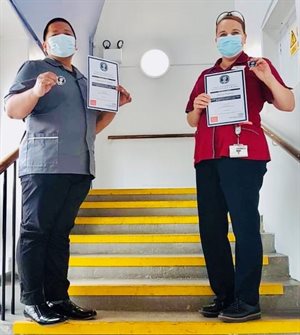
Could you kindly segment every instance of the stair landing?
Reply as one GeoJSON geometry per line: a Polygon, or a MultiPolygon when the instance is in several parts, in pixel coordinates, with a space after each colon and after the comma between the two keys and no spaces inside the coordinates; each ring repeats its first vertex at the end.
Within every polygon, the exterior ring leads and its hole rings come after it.
{"type": "Polygon", "coordinates": [[[113,335],[118,334],[128,335],[133,334],[173,335],[193,334],[197,335],[204,334],[269,334],[295,334],[300,333],[300,321],[299,316],[287,316],[285,317],[264,315],[262,319],[245,323],[225,323],[215,319],[209,319],[201,317],[200,313],[182,312],[134,312],[98,311],[98,319],[90,321],[69,321],[63,324],[55,326],[47,327],[40,326],[30,321],[17,321],[14,325],[14,334],[26,334],[30,335],[53,334],[67,335],[71,334],[90,335],[95,334],[100,335],[109,334],[113,335]]]}

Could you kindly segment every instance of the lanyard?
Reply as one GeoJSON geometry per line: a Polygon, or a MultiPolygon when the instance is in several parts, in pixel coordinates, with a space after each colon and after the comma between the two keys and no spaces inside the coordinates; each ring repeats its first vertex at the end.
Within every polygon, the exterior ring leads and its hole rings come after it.
{"type": "Polygon", "coordinates": [[[235,133],[237,137],[237,144],[241,144],[239,143],[241,131],[242,129],[240,125],[238,124],[239,125],[235,125],[235,133]]]}

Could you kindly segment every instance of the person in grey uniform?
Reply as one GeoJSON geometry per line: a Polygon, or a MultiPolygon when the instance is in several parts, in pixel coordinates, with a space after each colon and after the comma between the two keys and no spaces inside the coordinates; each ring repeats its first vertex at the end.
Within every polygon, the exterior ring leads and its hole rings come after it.
{"type": "MultiPolygon", "coordinates": [[[[26,61],[20,69],[12,86],[5,100],[5,109],[10,118],[25,120],[26,132],[20,147],[19,172],[22,189],[22,219],[17,254],[17,258],[21,289],[21,302],[25,304],[24,315],[40,324],[45,325],[63,322],[69,319],[93,319],[96,315],[96,311],[82,308],[73,303],[68,296],[69,282],[67,278],[69,258],[69,235],[79,208],[90,188],[90,184],[95,174],[94,143],[96,134],[106,127],[114,119],[115,113],[94,111],[87,108],[87,79],[72,64],[72,58],[76,50],[76,36],[73,28],[69,22],[62,18],[54,18],[45,26],[43,47],[47,56],[44,60],[26,61]]],[[[121,86],[119,86],[120,95],[119,106],[131,102],[130,94],[121,86]]]]}

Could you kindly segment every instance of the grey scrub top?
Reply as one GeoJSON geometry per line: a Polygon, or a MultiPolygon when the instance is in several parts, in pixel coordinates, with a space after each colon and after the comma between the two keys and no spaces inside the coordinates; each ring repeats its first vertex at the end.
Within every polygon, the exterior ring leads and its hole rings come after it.
{"type": "Polygon", "coordinates": [[[31,61],[25,62],[20,69],[9,91],[8,97],[13,94],[17,94],[27,90],[33,87],[39,74],[50,71],[62,77],[63,84],[54,86],[46,95],[40,98],[32,113],[27,116],[25,120],[26,128],[26,134],[20,146],[19,171],[19,176],[30,174],[87,174],[95,176],[94,144],[96,133],[96,123],[99,112],[87,108],[87,79],[74,67],[73,73],[68,71],[58,62],[48,57],[43,60],[31,61]]]}

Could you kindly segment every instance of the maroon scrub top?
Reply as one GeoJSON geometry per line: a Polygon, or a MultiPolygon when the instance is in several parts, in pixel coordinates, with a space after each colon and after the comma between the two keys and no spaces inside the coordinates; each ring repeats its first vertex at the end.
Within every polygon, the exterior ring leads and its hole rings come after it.
{"type": "MultiPolygon", "coordinates": [[[[222,72],[230,70],[236,66],[245,66],[245,76],[248,113],[248,118],[252,125],[248,124],[241,125],[240,143],[248,146],[248,157],[242,159],[259,160],[270,161],[270,155],[265,135],[261,125],[260,113],[265,102],[272,103],[273,99],[272,93],[268,87],[249,69],[247,62],[251,57],[242,52],[235,62],[228,68],[224,70],[220,66],[222,59],[219,59],[214,66],[203,71],[199,77],[191,93],[186,109],[187,113],[193,110],[193,103],[195,98],[200,94],[205,92],[204,83],[204,75],[214,73],[222,72]]],[[[237,137],[235,133],[235,125],[226,125],[211,127],[207,127],[206,109],[201,113],[195,136],[195,147],[194,158],[195,164],[203,160],[214,159],[225,157],[229,157],[229,146],[237,143],[237,137]]],[[[277,71],[268,59],[264,58],[268,63],[275,78],[285,87],[287,87],[280,76],[277,71]]]]}

